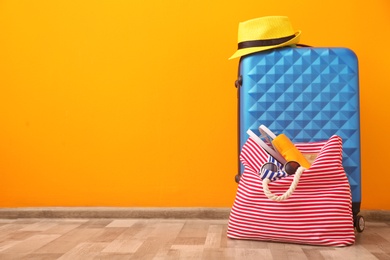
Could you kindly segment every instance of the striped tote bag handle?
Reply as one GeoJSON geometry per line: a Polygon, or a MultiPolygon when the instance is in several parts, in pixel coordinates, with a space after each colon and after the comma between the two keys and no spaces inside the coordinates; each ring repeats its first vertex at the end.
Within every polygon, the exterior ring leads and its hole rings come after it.
{"type": "Polygon", "coordinates": [[[291,196],[295,190],[299,182],[301,176],[305,169],[305,168],[301,166],[301,167],[298,168],[295,174],[292,182],[288,190],[282,195],[278,196],[272,193],[269,188],[268,185],[271,181],[271,179],[269,178],[264,178],[262,182],[262,185],[264,193],[269,199],[276,201],[281,201],[285,200],[291,196]]]}

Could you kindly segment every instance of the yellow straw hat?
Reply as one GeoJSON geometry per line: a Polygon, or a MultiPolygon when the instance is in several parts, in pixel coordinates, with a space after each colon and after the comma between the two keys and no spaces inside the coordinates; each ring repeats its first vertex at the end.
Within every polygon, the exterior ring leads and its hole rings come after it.
{"type": "Polygon", "coordinates": [[[284,16],[268,16],[254,19],[239,23],[238,34],[238,50],[228,59],[231,59],[257,52],[279,47],[293,45],[299,42],[301,31],[294,32],[293,28],[288,18],[284,16]]]}

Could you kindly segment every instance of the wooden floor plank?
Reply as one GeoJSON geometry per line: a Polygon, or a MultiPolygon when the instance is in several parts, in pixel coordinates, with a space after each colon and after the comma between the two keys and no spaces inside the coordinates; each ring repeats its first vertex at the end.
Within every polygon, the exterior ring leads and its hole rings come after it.
{"type": "Polygon", "coordinates": [[[77,228],[58,236],[58,238],[48,243],[35,251],[35,253],[64,253],[68,252],[81,243],[87,241],[96,234],[102,230],[100,229],[96,229],[77,228]]]}
{"type": "Polygon", "coordinates": [[[7,253],[5,254],[14,253],[31,253],[56,239],[60,237],[60,235],[35,235],[21,241],[10,247],[4,250],[2,250],[2,253],[7,253]]]}
{"type": "Polygon", "coordinates": [[[137,259],[206,259],[295,259],[299,260],[314,259],[324,260],[331,259],[390,259],[390,222],[368,222],[364,233],[356,233],[356,243],[348,247],[331,247],[278,243],[264,241],[244,240],[235,240],[227,238],[227,220],[172,219],[31,219],[0,219],[0,260],[13,259],[34,260],[75,259],[107,259],[114,260],[137,259]]]}
{"type": "Polygon", "coordinates": [[[87,242],[85,243],[81,243],[79,244],[75,247],[61,256],[58,260],[64,260],[85,259],[92,259],[98,256],[99,256],[100,252],[106,247],[108,243],[104,243],[100,242],[96,243],[87,242]]]}
{"type": "Polygon", "coordinates": [[[223,229],[222,225],[210,225],[208,230],[205,242],[205,248],[219,248],[221,245],[222,235],[223,229]]]}

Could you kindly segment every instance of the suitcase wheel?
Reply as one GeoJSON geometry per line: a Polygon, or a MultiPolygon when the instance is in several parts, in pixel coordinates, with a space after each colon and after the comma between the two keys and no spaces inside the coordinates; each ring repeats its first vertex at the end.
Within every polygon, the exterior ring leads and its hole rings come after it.
{"type": "Polygon", "coordinates": [[[358,214],[355,218],[354,224],[357,231],[357,232],[362,233],[365,227],[365,221],[363,217],[364,216],[359,215],[358,214]]]}

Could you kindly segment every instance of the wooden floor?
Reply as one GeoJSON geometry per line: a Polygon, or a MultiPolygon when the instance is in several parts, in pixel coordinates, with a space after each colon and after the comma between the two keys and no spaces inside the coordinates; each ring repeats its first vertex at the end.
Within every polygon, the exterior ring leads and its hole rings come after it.
{"type": "Polygon", "coordinates": [[[112,260],[121,259],[344,259],[390,259],[390,223],[382,222],[367,222],[365,231],[357,235],[356,244],[345,248],[323,247],[252,241],[233,240],[226,237],[227,219],[213,220],[183,219],[0,219],[0,259],[37,259],[41,260],[50,259],[108,259],[112,260]]]}

